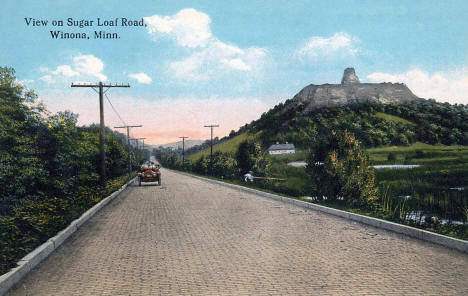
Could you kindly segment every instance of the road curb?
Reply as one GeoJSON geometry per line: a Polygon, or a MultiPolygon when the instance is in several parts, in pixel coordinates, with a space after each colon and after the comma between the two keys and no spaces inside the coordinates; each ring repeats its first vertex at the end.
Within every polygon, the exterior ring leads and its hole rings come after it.
{"type": "Polygon", "coordinates": [[[241,191],[258,195],[302,207],[326,213],[375,227],[406,235],[415,238],[458,250],[465,253],[468,253],[468,241],[463,240],[412,227],[380,219],[362,215],[341,210],[328,207],[278,195],[238,185],[228,183],[182,172],[173,170],[171,171],[195,178],[241,191]]]}
{"type": "Polygon", "coordinates": [[[46,258],[64,242],[83,224],[87,221],[106,205],[115,198],[128,187],[128,185],[135,181],[136,177],[122,186],[121,188],[105,198],[84,213],[78,218],[71,222],[69,226],[59,232],[54,236],[23,257],[17,264],[17,266],[13,268],[8,272],[0,276],[0,296],[4,294],[24,277],[35,267],[46,258]]]}

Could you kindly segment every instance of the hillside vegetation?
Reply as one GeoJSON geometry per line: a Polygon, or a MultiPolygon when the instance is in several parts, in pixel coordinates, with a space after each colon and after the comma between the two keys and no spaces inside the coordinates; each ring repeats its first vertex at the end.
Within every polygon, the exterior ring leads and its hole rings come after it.
{"type": "MultiPolygon", "coordinates": [[[[235,153],[242,142],[248,139],[256,140],[262,132],[258,132],[254,134],[246,132],[237,135],[227,140],[213,146],[213,152],[217,152],[217,151],[225,153],[235,153]]],[[[190,155],[186,158],[192,161],[196,161],[203,156],[210,156],[210,148],[206,148],[206,149],[190,155]]]]}
{"type": "Polygon", "coordinates": [[[294,143],[297,147],[306,149],[322,134],[326,134],[332,131],[346,130],[353,133],[366,148],[392,145],[399,146],[409,145],[418,141],[429,144],[435,144],[439,143],[447,145],[457,144],[468,145],[468,107],[464,105],[451,105],[447,103],[439,103],[433,100],[419,99],[411,102],[396,104],[383,104],[375,102],[362,102],[339,107],[323,108],[313,110],[306,114],[302,113],[304,106],[292,100],[279,104],[264,114],[257,120],[243,127],[239,132],[246,132],[255,133],[262,130],[260,138],[264,147],[277,141],[294,143]]]}
{"type": "Polygon", "coordinates": [[[413,124],[413,123],[407,120],[400,117],[385,113],[381,112],[376,112],[375,115],[375,117],[381,118],[387,121],[390,121],[398,123],[407,124],[413,124]]]}

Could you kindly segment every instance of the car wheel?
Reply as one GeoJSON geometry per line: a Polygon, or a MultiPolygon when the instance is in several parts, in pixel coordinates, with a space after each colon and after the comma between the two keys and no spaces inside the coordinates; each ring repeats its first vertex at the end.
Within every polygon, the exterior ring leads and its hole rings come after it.
{"type": "Polygon", "coordinates": [[[158,185],[161,186],[161,177],[159,174],[158,179],[158,185]]]}
{"type": "Polygon", "coordinates": [[[141,178],[137,179],[139,180],[139,186],[141,186],[141,178]]]}

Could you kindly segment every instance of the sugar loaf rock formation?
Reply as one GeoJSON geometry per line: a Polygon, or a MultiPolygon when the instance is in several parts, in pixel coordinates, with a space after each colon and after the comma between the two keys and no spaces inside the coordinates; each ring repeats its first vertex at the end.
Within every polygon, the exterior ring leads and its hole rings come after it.
{"type": "Polygon", "coordinates": [[[347,68],[344,72],[341,84],[327,84],[317,85],[311,84],[302,89],[299,93],[295,95],[292,101],[299,105],[305,104],[303,113],[307,113],[317,108],[339,106],[365,101],[378,102],[385,104],[407,102],[420,99],[414,95],[406,85],[402,83],[361,83],[355,73],[354,68],[347,68]]]}

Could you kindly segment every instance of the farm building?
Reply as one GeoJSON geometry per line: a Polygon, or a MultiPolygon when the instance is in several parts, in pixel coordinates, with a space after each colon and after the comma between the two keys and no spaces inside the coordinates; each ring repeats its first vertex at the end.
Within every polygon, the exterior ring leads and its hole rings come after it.
{"type": "Polygon", "coordinates": [[[278,142],[275,144],[271,145],[268,149],[268,151],[270,155],[287,154],[295,154],[295,148],[294,144],[289,144],[287,141],[285,144],[281,144],[278,142]]]}

